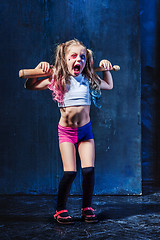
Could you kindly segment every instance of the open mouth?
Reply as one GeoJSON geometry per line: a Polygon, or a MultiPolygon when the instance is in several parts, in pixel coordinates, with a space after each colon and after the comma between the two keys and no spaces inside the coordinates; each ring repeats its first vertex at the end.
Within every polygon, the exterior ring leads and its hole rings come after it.
{"type": "Polygon", "coordinates": [[[80,65],[78,64],[77,63],[74,67],[74,73],[77,74],[80,72],[80,65]]]}

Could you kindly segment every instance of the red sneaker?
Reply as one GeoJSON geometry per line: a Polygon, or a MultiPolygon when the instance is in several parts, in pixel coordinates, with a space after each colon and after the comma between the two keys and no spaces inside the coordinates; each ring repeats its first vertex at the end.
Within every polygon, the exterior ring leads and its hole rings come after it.
{"type": "Polygon", "coordinates": [[[87,208],[82,209],[84,208],[81,209],[82,213],[82,219],[86,222],[90,223],[94,223],[98,222],[98,220],[94,213],[94,209],[90,207],[85,207],[87,208]]]}
{"type": "Polygon", "coordinates": [[[58,223],[63,224],[73,224],[74,222],[71,216],[70,217],[67,210],[61,210],[57,212],[57,210],[55,216],[54,214],[54,218],[58,223]]]}

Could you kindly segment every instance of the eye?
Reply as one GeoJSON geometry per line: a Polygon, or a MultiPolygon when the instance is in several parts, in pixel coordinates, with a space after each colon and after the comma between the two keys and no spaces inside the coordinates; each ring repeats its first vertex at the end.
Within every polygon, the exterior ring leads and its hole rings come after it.
{"type": "Polygon", "coordinates": [[[83,53],[81,56],[82,61],[83,60],[87,59],[86,58],[86,57],[83,53]]]}
{"type": "Polygon", "coordinates": [[[72,53],[71,58],[73,58],[73,59],[77,57],[77,54],[73,54],[72,53]]]}

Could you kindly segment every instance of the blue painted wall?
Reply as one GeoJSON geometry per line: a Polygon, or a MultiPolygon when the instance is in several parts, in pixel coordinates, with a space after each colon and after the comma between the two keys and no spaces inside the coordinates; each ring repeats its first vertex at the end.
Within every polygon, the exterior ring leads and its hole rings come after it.
{"type": "MultiPolygon", "coordinates": [[[[96,179],[95,194],[138,194],[142,193],[141,182],[141,122],[140,59],[140,41],[139,0],[130,1],[126,0],[121,1],[117,4],[117,0],[109,0],[99,1],[95,0],[59,1],[36,1],[2,0],[0,4],[2,25],[1,30],[1,60],[1,81],[0,96],[2,105],[0,110],[1,122],[1,158],[0,179],[1,183],[0,192],[4,194],[24,193],[39,194],[37,193],[56,194],[59,181],[62,175],[62,166],[58,148],[57,125],[60,114],[56,104],[52,101],[51,92],[47,91],[28,91],[23,88],[24,81],[18,78],[18,70],[25,68],[33,68],[41,61],[52,61],[53,49],[58,42],[63,42],[75,37],[83,41],[86,46],[94,51],[95,57],[95,66],[103,58],[108,58],[112,63],[121,65],[121,72],[113,73],[114,81],[114,90],[102,93],[102,111],[92,106],[91,111],[91,116],[96,144],[96,179]]],[[[72,194],[81,194],[81,175],[80,170],[72,188],[72,194]]],[[[78,161],[78,170],[80,165],[78,161]]]]}

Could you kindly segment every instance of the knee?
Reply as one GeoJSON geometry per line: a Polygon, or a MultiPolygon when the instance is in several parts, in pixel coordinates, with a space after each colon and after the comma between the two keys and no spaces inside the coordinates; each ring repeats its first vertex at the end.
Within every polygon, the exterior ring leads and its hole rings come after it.
{"type": "Polygon", "coordinates": [[[94,174],[94,167],[84,167],[86,168],[82,168],[82,174],[83,176],[87,175],[94,174]]]}
{"type": "Polygon", "coordinates": [[[75,178],[77,173],[77,171],[64,171],[63,180],[64,178],[67,182],[67,180],[72,180],[72,182],[75,178]]]}
{"type": "Polygon", "coordinates": [[[87,189],[91,187],[91,189],[92,189],[94,185],[95,179],[94,167],[85,167],[87,168],[82,168],[82,173],[83,179],[82,183],[83,189],[86,189],[87,186],[87,189]]]}

